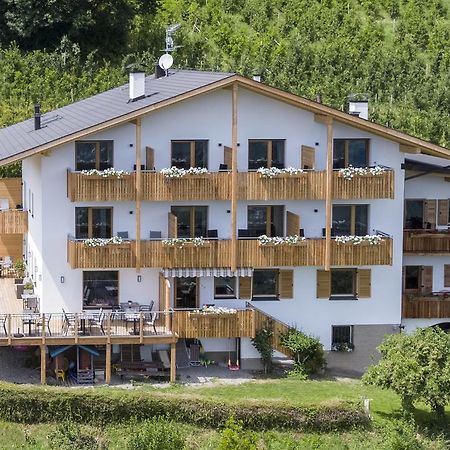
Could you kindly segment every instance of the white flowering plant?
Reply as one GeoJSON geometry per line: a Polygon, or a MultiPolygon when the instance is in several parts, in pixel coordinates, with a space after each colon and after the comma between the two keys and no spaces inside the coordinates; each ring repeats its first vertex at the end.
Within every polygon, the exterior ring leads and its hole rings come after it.
{"type": "Polygon", "coordinates": [[[185,176],[192,175],[201,175],[209,173],[207,168],[197,167],[191,167],[188,169],[178,168],[174,166],[168,168],[164,168],[159,172],[167,178],[181,178],[185,176]]]}
{"type": "Polygon", "coordinates": [[[218,307],[210,305],[206,305],[202,307],[202,308],[194,310],[193,312],[197,314],[219,314],[217,315],[226,314],[236,314],[237,310],[233,308],[222,307],[218,307]]]}
{"type": "Polygon", "coordinates": [[[377,176],[382,174],[386,172],[385,168],[380,166],[368,167],[354,167],[350,164],[347,168],[339,169],[339,176],[340,176],[347,180],[352,180],[356,176],[361,176],[368,175],[377,176]]]}
{"type": "Polygon", "coordinates": [[[344,343],[333,343],[331,349],[331,351],[338,352],[352,352],[354,349],[354,344],[352,343],[348,343],[342,342],[344,343]]]}
{"type": "Polygon", "coordinates": [[[162,240],[162,244],[165,246],[172,247],[182,248],[186,246],[191,245],[197,247],[201,247],[206,245],[210,242],[202,237],[196,237],[194,238],[171,238],[162,240]]]}
{"type": "Polygon", "coordinates": [[[335,241],[339,244],[344,244],[359,245],[364,243],[368,243],[370,245],[378,245],[382,243],[383,237],[379,235],[371,235],[359,236],[349,235],[347,236],[336,236],[335,241]]]}
{"type": "Polygon", "coordinates": [[[112,244],[116,245],[117,244],[121,244],[125,242],[124,239],[118,236],[114,236],[110,238],[93,238],[85,239],[83,244],[87,247],[103,247],[112,244]]]}
{"type": "Polygon", "coordinates": [[[275,246],[287,245],[287,246],[291,245],[295,245],[304,242],[306,238],[298,235],[294,235],[283,237],[278,236],[274,237],[270,237],[265,235],[262,235],[258,237],[259,244],[262,246],[274,245],[275,246]]]}
{"type": "Polygon", "coordinates": [[[280,169],[275,167],[265,168],[266,167],[261,167],[257,169],[257,173],[260,174],[261,177],[266,178],[272,178],[277,177],[277,176],[286,174],[289,175],[296,175],[304,172],[303,171],[302,169],[301,169],[290,167],[280,169]]]}
{"type": "Polygon", "coordinates": [[[129,175],[129,172],[122,170],[117,170],[113,168],[107,168],[109,169],[99,170],[95,169],[87,170],[83,170],[82,169],[81,174],[88,176],[99,176],[104,178],[113,177],[120,179],[127,175],[129,175]]]}

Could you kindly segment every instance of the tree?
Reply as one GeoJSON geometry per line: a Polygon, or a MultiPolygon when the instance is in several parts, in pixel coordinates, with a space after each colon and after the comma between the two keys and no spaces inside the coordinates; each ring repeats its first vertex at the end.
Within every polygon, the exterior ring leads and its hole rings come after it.
{"type": "Polygon", "coordinates": [[[264,373],[266,374],[272,372],[272,359],[274,351],[273,346],[272,340],[273,336],[273,323],[271,320],[267,320],[263,327],[256,331],[255,337],[251,339],[253,345],[259,353],[260,353],[264,368],[264,373]]]}
{"type": "Polygon", "coordinates": [[[414,408],[414,402],[422,401],[429,405],[434,412],[440,417],[444,417],[444,410],[450,399],[450,335],[437,327],[418,329],[412,334],[403,333],[387,336],[378,348],[382,355],[381,360],[375,365],[371,366],[363,377],[364,383],[375,385],[385,389],[391,389],[401,397],[403,410],[407,414],[411,414],[414,408]]]}

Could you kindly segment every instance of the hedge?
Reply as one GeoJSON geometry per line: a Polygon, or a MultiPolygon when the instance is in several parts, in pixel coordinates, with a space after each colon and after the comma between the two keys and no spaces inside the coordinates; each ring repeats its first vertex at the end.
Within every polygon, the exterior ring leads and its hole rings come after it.
{"type": "Polygon", "coordinates": [[[229,403],[195,397],[187,397],[146,392],[130,391],[125,392],[111,389],[62,389],[46,387],[34,387],[0,384],[0,419],[8,421],[31,424],[35,423],[69,421],[93,424],[118,423],[132,419],[143,420],[157,416],[164,416],[175,421],[199,426],[216,428],[222,425],[231,415],[242,421],[245,427],[253,430],[284,429],[294,429],[300,431],[323,431],[344,430],[368,424],[369,420],[360,405],[349,402],[340,402],[335,404],[306,407],[294,407],[290,405],[263,402],[229,403]]]}

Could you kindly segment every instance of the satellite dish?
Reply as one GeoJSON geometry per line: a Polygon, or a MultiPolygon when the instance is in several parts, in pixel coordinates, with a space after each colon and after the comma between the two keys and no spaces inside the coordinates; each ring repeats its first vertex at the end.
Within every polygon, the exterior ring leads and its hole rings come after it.
{"type": "Polygon", "coordinates": [[[167,70],[172,66],[173,62],[173,58],[170,54],[166,53],[161,56],[158,63],[160,67],[164,70],[167,70]]]}

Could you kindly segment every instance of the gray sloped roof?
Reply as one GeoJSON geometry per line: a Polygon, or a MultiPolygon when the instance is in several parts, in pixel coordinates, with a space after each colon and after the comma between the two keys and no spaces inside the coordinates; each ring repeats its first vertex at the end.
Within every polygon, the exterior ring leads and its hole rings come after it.
{"type": "Polygon", "coordinates": [[[0,129],[0,161],[19,155],[24,152],[93,127],[141,109],[178,96],[221,80],[232,77],[235,73],[227,73],[181,70],[171,70],[169,77],[162,77],[157,79],[152,75],[145,78],[145,98],[129,103],[129,86],[126,84],[57,109],[42,115],[41,121],[42,125],[41,129],[34,130],[34,118],[0,129]]]}

